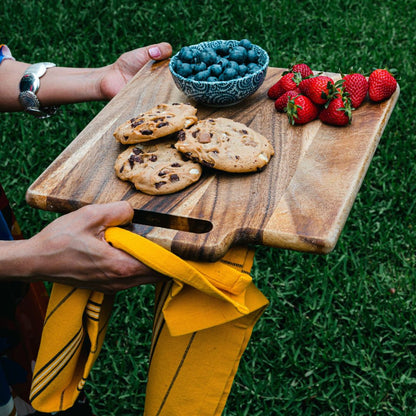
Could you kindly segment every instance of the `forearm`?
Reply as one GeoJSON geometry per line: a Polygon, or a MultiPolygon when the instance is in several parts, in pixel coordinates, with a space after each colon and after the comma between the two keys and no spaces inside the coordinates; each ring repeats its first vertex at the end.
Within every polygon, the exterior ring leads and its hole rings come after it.
{"type": "MultiPolygon", "coordinates": [[[[54,67],[48,69],[44,75],[40,78],[40,87],[37,93],[37,96],[42,106],[66,104],[104,99],[101,94],[100,83],[106,68],[78,68],[54,67]]],[[[22,62],[10,60],[6,60],[0,66],[0,111],[22,111],[22,107],[19,102],[18,98],[19,92],[19,84],[24,72],[30,65],[22,62]]]]}
{"type": "Polygon", "coordinates": [[[18,240],[14,241],[0,241],[0,281],[12,280],[16,279],[19,280],[29,280],[31,275],[30,266],[30,261],[31,255],[27,240],[18,240]]]}

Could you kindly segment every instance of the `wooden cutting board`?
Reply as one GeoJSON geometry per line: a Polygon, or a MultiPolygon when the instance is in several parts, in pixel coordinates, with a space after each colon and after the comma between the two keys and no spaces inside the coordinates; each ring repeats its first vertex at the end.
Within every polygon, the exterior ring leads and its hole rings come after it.
{"type": "MultiPolygon", "coordinates": [[[[27,201],[32,207],[64,213],[88,204],[128,199],[136,210],[135,221],[141,222],[128,228],[154,241],[182,257],[213,261],[224,255],[231,245],[250,243],[316,253],[328,253],[334,248],[350,211],[373,155],[399,95],[399,88],[389,100],[379,104],[366,102],[354,112],[352,124],[346,127],[335,127],[326,125],[317,120],[304,126],[290,126],[286,115],[275,112],[273,101],[267,98],[267,91],[279,78],[284,70],[270,67],[263,85],[254,95],[237,105],[225,108],[213,108],[198,106],[198,118],[227,117],[246,124],[266,136],[275,147],[275,155],[264,172],[247,174],[229,174],[222,172],[206,171],[198,183],[178,193],[165,196],[149,196],[135,190],[127,183],[116,178],[113,168],[116,157],[125,148],[113,138],[112,133],[119,124],[160,103],[191,102],[175,86],[168,68],[168,61],[146,65],[119,94],[104,108],[30,187],[27,192],[27,201]]],[[[325,73],[337,80],[338,74],[325,73]]]]}

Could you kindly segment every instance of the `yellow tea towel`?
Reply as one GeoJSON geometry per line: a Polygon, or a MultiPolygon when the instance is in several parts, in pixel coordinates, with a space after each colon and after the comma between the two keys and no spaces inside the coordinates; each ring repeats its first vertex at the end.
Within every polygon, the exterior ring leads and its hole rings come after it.
{"type": "MultiPolygon", "coordinates": [[[[145,415],[205,414],[209,415],[220,414],[225,403],[242,353],[246,347],[252,328],[267,304],[267,300],[253,284],[250,275],[237,265],[251,265],[253,254],[246,249],[232,249],[223,259],[214,263],[186,261],[147,239],[120,228],[114,227],[106,230],[106,238],[113,246],[126,251],[150,267],[172,279],[159,290],[152,347],[152,355],[146,401],[145,415]],[[211,367],[211,382],[197,387],[186,372],[193,373],[200,383],[205,378],[207,367],[201,364],[206,360],[211,367]],[[201,394],[210,396],[205,406],[201,402],[201,394]],[[210,363],[210,351],[220,356],[210,363]],[[220,370],[214,381],[214,367],[220,370]],[[196,405],[204,410],[195,410],[196,405]]],[[[67,409],[73,405],[101,349],[111,312],[114,296],[54,283],[49,304],[32,384],[31,399],[34,408],[43,412],[53,412],[67,409]]]]}

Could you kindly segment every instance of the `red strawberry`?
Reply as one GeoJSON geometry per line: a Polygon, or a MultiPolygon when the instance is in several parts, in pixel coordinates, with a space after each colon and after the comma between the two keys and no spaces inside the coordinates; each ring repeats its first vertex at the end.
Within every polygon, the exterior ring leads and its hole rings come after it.
{"type": "Polygon", "coordinates": [[[299,83],[299,87],[303,94],[310,98],[314,103],[319,104],[325,104],[328,100],[328,83],[334,84],[334,82],[329,76],[320,75],[312,78],[308,78],[299,83]]]}
{"type": "Polygon", "coordinates": [[[330,100],[327,106],[321,111],[319,115],[319,119],[323,122],[327,124],[338,126],[345,126],[351,122],[351,111],[352,113],[351,103],[349,97],[339,95],[334,98],[330,100]]]}
{"type": "Polygon", "coordinates": [[[289,100],[294,97],[300,94],[300,90],[301,89],[297,88],[294,90],[287,91],[278,98],[275,102],[275,107],[278,112],[284,112],[289,100]]]}
{"type": "Polygon", "coordinates": [[[290,71],[294,73],[295,72],[297,72],[301,74],[302,78],[305,78],[310,76],[313,75],[313,71],[311,69],[308,65],[303,63],[298,63],[300,64],[295,64],[291,67],[290,71]]]}
{"type": "Polygon", "coordinates": [[[285,92],[281,84],[281,79],[278,81],[269,89],[267,94],[269,98],[276,100],[279,97],[285,92]]]}
{"type": "Polygon", "coordinates": [[[371,100],[375,102],[379,102],[384,100],[390,98],[395,91],[397,87],[397,81],[389,71],[384,69],[377,69],[371,73],[368,80],[369,88],[369,96],[371,100]]]}
{"type": "Polygon", "coordinates": [[[268,97],[272,99],[276,99],[280,97],[284,92],[295,89],[300,81],[300,75],[293,73],[287,73],[281,77],[277,83],[272,86],[268,91],[268,97]]]}
{"type": "Polygon", "coordinates": [[[367,95],[368,89],[368,82],[365,76],[361,74],[357,73],[350,73],[352,74],[345,75],[342,79],[344,80],[343,84],[344,90],[348,93],[351,100],[352,107],[355,109],[359,107],[362,103],[367,95]]]}
{"type": "Polygon", "coordinates": [[[290,99],[288,102],[286,109],[289,121],[292,125],[295,124],[305,124],[317,118],[319,111],[319,107],[314,103],[307,97],[300,94],[295,97],[290,99]]]}

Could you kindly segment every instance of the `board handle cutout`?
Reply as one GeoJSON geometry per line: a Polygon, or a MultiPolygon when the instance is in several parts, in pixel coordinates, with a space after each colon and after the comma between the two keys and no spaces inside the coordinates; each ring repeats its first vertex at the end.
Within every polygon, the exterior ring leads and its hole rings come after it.
{"type": "Polygon", "coordinates": [[[153,212],[144,210],[134,209],[134,214],[132,222],[136,224],[165,228],[200,234],[206,233],[212,230],[213,225],[210,221],[199,219],[179,216],[168,214],[153,212]]]}

